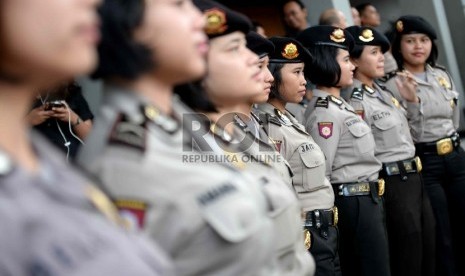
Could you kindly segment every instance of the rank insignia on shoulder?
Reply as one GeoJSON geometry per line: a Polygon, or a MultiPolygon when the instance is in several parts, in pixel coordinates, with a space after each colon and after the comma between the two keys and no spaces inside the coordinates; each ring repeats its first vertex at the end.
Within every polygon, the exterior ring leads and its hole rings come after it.
{"type": "Polygon", "coordinates": [[[315,107],[319,107],[328,108],[329,104],[328,99],[327,97],[320,97],[316,100],[315,107]]]}
{"type": "Polygon", "coordinates": [[[318,122],[318,128],[320,136],[326,139],[330,138],[332,136],[333,132],[333,123],[331,122],[318,122]]]}
{"type": "Polygon", "coordinates": [[[363,87],[364,91],[369,92],[367,93],[372,94],[376,91],[375,90],[367,85],[364,84],[362,87],[363,87]]]}
{"type": "Polygon", "coordinates": [[[359,116],[360,116],[361,119],[364,119],[364,110],[355,110],[355,113],[359,116]]]}
{"type": "Polygon", "coordinates": [[[362,89],[357,87],[358,88],[354,88],[352,92],[351,97],[352,99],[356,99],[362,101],[363,99],[363,91],[362,89]]]}
{"type": "Polygon", "coordinates": [[[330,100],[340,106],[341,105],[343,104],[342,100],[341,100],[338,98],[334,96],[330,96],[330,98],[329,96],[330,100]]]}
{"type": "Polygon", "coordinates": [[[130,121],[125,114],[120,114],[113,127],[110,134],[109,139],[109,144],[116,144],[128,146],[141,151],[144,152],[146,147],[146,121],[144,120],[140,123],[130,121]]]}
{"type": "Polygon", "coordinates": [[[131,230],[135,230],[140,229],[144,226],[145,220],[145,215],[148,205],[148,204],[142,201],[130,199],[125,199],[119,198],[115,200],[115,204],[118,209],[121,216],[126,222],[131,230]]]}

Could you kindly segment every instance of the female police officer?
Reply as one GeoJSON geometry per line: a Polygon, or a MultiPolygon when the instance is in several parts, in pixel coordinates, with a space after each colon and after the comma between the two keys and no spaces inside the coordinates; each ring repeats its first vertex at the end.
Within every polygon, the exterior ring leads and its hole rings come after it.
{"type": "MultiPolygon", "coordinates": [[[[101,9],[103,34],[99,47],[100,63],[95,75],[103,78],[106,83],[106,93],[101,112],[95,122],[95,127],[79,159],[80,163],[102,180],[105,186],[114,197],[121,212],[132,221],[134,226],[140,228],[165,249],[173,261],[176,275],[270,275],[274,264],[271,252],[273,233],[269,231],[270,221],[266,213],[265,198],[260,190],[247,182],[236,170],[218,163],[207,164],[190,159],[201,156],[185,148],[183,138],[191,139],[192,129],[184,128],[183,112],[188,112],[172,96],[173,85],[201,77],[206,70],[204,56],[208,49],[206,37],[203,31],[205,21],[191,1],[155,0],[151,1],[137,0],[112,0],[104,3],[101,9]]],[[[245,25],[228,24],[230,31],[241,30],[245,25]]]]}
{"type": "Polygon", "coordinates": [[[375,79],[384,76],[384,54],[390,47],[388,40],[381,34],[375,30],[368,27],[352,26],[346,29],[353,37],[355,41],[354,49],[350,53],[352,62],[356,67],[351,96],[348,102],[371,128],[375,139],[376,146],[375,155],[384,165],[380,175],[386,182],[385,194],[386,220],[389,239],[390,251],[391,271],[393,275],[434,275],[434,232],[434,219],[429,201],[424,190],[420,173],[421,165],[419,158],[415,156],[415,149],[410,131],[418,132],[422,131],[423,124],[419,101],[415,91],[416,87],[414,79],[405,77],[401,79],[405,81],[399,84],[403,96],[407,104],[407,109],[403,108],[395,97],[376,83],[375,79]]]}
{"type": "Polygon", "coordinates": [[[261,119],[268,134],[277,146],[279,151],[289,163],[294,174],[293,179],[293,186],[305,214],[304,226],[310,242],[308,246],[316,262],[316,275],[341,275],[337,250],[338,244],[337,211],[334,207],[334,193],[331,185],[325,175],[325,156],[319,147],[305,129],[285,107],[287,103],[300,103],[306,92],[306,81],[304,75],[304,67],[309,64],[311,58],[307,50],[297,41],[291,38],[274,37],[270,39],[275,46],[275,50],[270,55],[270,69],[273,74],[274,81],[268,103],[259,104],[256,111],[261,119]]]}
{"type": "MultiPolygon", "coordinates": [[[[457,132],[459,122],[458,93],[448,72],[442,67],[437,65],[438,50],[435,43],[436,33],[432,26],[424,19],[417,16],[408,15],[398,18],[393,27],[392,51],[400,70],[405,70],[407,75],[412,76],[417,84],[417,95],[421,103],[421,111],[423,116],[424,126],[421,132],[412,133],[416,149],[416,154],[422,159],[424,184],[430,200],[436,220],[437,238],[437,273],[441,275],[455,275],[457,269],[462,269],[463,265],[454,265],[453,250],[456,254],[455,261],[461,261],[464,257],[465,238],[463,234],[465,230],[464,220],[465,212],[465,151],[459,146],[460,142],[457,132]]],[[[387,87],[394,92],[402,103],[402,99],[395,84],[396,77],[390,75],[385,79],[387,87]]]]}
{"type": "Polygon", "coordinates": [[[375,145],[373,135],[369,127],[340,96],[341,87],[350,86],[353,82],[353,71],[355,67],[350,61],[349,51],[353,45],[353,39],[349,33],[338,28],[327,26],[316,26],[303,31],[297,38],[304,46],[308,48],[313,57],[313,61],[306,69],[307,77],[318,87],[313,91],[314,95],[305,113],[305,127],[325,154],[326,158],[326,174],[334,188],[336,197],[335,203],[339,210],[340,248],[339,253],[343,275],[390,275],[388,249],[386,231],[384,225],[384,215],[381,197],[384,191],[384,184],[382,180],[378,180],[378,173],[381,168],[381,164],[374,154],[375,145]]]}
{"type": "Polygon", "coordinates": [[[0,199],[0,275],[122,275],[174,275],[168,261],[161,252],[152,249],[148,240],[136,238],[132,234],[117,227],[116,223],[121,222],[114,207],[102,192],[76,171],[67,166],[63,156],[36,133],[29,134],[25,116],[35,98],[37,90],[51,87],[92,70],[96,62],[95,48],[99,34],[97,23],[96,6],[99,2],[95,0],[43,1],[15,0],[0,0],[0,199]]]}
{"type": "Polygon", "coordinates": [[[220,148],[219,156],[233,156],[230,163],[242,170],[254,180],[249,184],[259,187],[267,197],[269,205],[269,217],[273,219],[273,224],[268,231],[273,232],[275,236],[272,252],[274,258],[277,262],[277,275],[313,275],[314,265],[309,253],[305,250],[302,235],[299,204],[290,188],[290,182],[286,183],[276,166],[284,165],[287,170],[284,159],[275,150],[268,137],[262,139],[263,135],[257,135],[247,121],[251,119],[252,103],[258,99],[265,102],[264,93],[265,81],[262,73],[267,67],[260,69],[258,56],[246,47],[246,32],[235,31],[232,27],[238,21],[250,24],[248,19],[216,3],[207,1],[194,1],[209,19],[206,30],[210,40],[210,49],[207,56],[208,74],[201,80],[201,87],[214,105],[217,112],[208,112],[210,129],[216,142],[212,147],[220,148]],[[274,164],[278,161],[281,165],[274,164]]]}

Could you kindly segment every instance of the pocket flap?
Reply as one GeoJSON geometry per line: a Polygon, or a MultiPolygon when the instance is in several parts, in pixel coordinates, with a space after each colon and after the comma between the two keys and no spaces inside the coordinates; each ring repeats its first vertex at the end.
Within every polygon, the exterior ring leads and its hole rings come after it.
{"type": "MultiPolygon", "coordinates": [[[[299,150],[299,153],[302,161],[307,168],[312,168],[320,166],[324,164],[325,160],[324,154],[321,151],[314,149],[310,151],[305,151],[299,150]]],[[[311,144],[307,144],[309,145],[301,145],[301,147],[304,146],[315,146],[311,144]]]]}
{"type": "Polygon", "coordinates": [[[257,204],[251,196],[238,188],[238,187],[230,183],[226,183],[214,187],[200,195],[198,199],[202,215],[208,223],[221,237],[230,242],[238,242],[242,241],[248,237],[258,229],[261,220],[257,204]]]}
{"type": "Polygon", "coordinates": [[[352,135],[356,137],[361,137],[369,133],[371,130],[368,126],[362,119],[358,118],[352,118],[347,120],[346,119],[345,123],[352,135]]]}
{"type": "Polygon", "coordinates": [[[388,117],[386,117],[374,121],[374,124],[378,129],[383,130],[387,130],[395,126],[395,121],[388,117]]]}

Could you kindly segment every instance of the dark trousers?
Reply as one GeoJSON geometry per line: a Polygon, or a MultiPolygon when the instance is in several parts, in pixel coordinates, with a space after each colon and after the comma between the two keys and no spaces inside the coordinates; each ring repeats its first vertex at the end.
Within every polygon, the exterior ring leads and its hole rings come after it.
{"type": "Polygon", "coordinates": [[[304,227],[311,232],[312,238],[312,245],[309,251],[314,258],[316,265],[316,269],[315,276],[342,276],[341,271],[339,258],[338,251],[338,236],[339,236],[337,227],[329,226],[326,232],[326,237],[322,234],[322,230],[315,227],[304,227]]]}
{"type": "Polygon", "coordinates": [[[465,275],[464,267],[463,263],[465,259],[465,239],[464,241],[465,229],[464,225],[465,217],[465,153],[461,147],[454,149],[451,153],[441,156],[430,154],[419,155],[423,163],[423,178],[426,190],[428,194],[436,220],[437,242],[437,275],[465,275]]]}
{"type": "Polygon", "coordinates": [[[390,270],[388,244],[384,218],[384,214],[382,198],[371,196],[336,197],[335,204],[339,210],[339,221],[338,225],[340,236],[340,244],[339,251],[342,273],[343,276],[387,276],[391,275],[390,270]]]}
{"type": "Polygon", "coordinates": [[[392,275],[399,276],[431,276],[435,275],[435,224],[433,212],[428,197],[424,188],[422,179],[420,173],[408,173],[402,172],[402,176],[407,177],[402,180],[401,175],[387,176],[381,173],[380,177],[384,178],[386,182],[384,198],[385,202],[386,220],[390,253],[391,271],[392,275]]]}

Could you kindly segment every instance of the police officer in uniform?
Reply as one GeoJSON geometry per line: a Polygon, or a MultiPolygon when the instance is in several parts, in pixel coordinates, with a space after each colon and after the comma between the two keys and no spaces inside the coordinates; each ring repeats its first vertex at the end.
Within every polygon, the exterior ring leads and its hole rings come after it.
{"type": "Polygon", "coordinates": [[[0,92],[0,248],[0,276],[59,275],[94,276],[108,275],[123,276],[131,275],[158,276],[167,275],[174,276],[171,263],[165,254],[147,240],[123,228],[125,224],[108,198],[87,179],[66,163],[64,155],[37,133],[29,131],[29,126],[24,118],[33,102],[38,88],[50,88],[81,74],[87,74],[96,64],[95,40],[89,38],[89,33],[76,32],[76,25],[97,32],[95,28],[96,8],[100,1],[66,1],[66,5],[59,1],[28,1],[2,0],[0,4],[0,92]]]}
{"type": "Polygon", "coordinates": [[[351,96],[348,102],[367,124],[371,127],[376,143],[375,155],[384,165],[379,175],[385,180],[385,192],[386,224],[389,238],[391,269],[392,275],[434,275],[435,266],[434,243],[435,239],[434,218],[430,203],[424,190],[420,172],[422,167],[420,159],[415,156],[415,148],[409,129],[417,133],[423,129],[423,123],[419,101],[416,95],[416,84],[414,78],[403,77],[404,83],[400,83],[401,90],[407,104],[407,110],[400,105],[398,100],[374,80],[383,76],[384,53],[389,49],[390,45],[386,37],[374,29],[367,27],[352,26],[346,29],[353,37],[355,41],[355,46],[351,53],[352,63],[356,66],[355,77],[351,96]]]}
{"type": "Polygon", "coordinates": [[[340,249],[339,253],[343,275],[390,275],[388,248],[386,230],[384,224],[384,214],[382,196],[384,192],[384,183],[378,174],[381,168],[381,163],[375,156],[375,145],[374,138],[369,126],[357,115],[352,107],[340,97],[341,87],[351,86],[353,82],[352,72],[355,68],[349,59],[349,50],[353,47],[354,40],[348,32],[338,28],[327,26],[318,26],[307,29],[296,38],[309,50],[313,57],[313,62],[306,69],[307,77],[318,87],[313,91],[314,95],[306,111],[305,127],[320,147],[326,156],[326,174],[334,188],[336,198],[335,203],[339,211],[340,249]]]}
{"type": "Polygon", "coordinates": [[[306,49],[295,39],[281,37],[274,37],[270,39],[276,47],[270,58],[270,68],[275,80],[270,97],[267,103],[259,104],[256,111],[263,122],[270,137],[278,147],[279,151],[289,163],[294,173],[293,180],[293,185],[304,212],[304,231],[308,239],[307,247],[315,259],[317,267],[315,275],[341,275],[339,260],[337,249],[338,245],[337,210],[334,206],[334,193],[331,185],[325,175],[325,156],[313,139],[291,113],[286,110],[286,103],[299,103],[304,96],[306,83],[304,75],[304,66],[310,63],[311,57],[306,49]]]}
{"type": "Polygon", "coordinates": [[[254,155],[259,156],[263,150],[274,160],[268,163],[273,166],[288,186],[292,189],[292,171],[288,163],[279,153],[267,133],[264,131],[262,123],[256,114],[252,110],[250,107],[259,103],[263,103],[267,101],[269,96],[274,79],[272,73],[268,70],[269,58],[269,53],[273,52],[275,48],[273,43],[254,32],[250,32],[246,35],[247,47],[259,57],[259,66],[264,75],[264,87],[261,93],[258,94],[250,99],[250,104],[247,105],[247,114],[237,113],[237,116],[234,116],[234,123],[242,130],[242,134],[238,133],[240,135],[251,134],[250,138],[255,137],[254,141],[249,141],[253,145],[258,146],[249,148],[254,151],[254,155]]]}
{"type": "MultiPolygon", "coordinates": [[[[190,139],[194,132],[184,125],[183,113],[190,112],[172,97],[172,89],[175,84],[201,77],[206,69],[203,56],[208,48],[203,29],[205,22],[201,14],[189,0],[177,5],[164,1],[137,1],[106,1],[101,8],[103,36],[99,46],[100,64],[94,76],[105,79],[105,95],[100,113],[95,121],[95,127],[78,159],[79,163],[101,180],[104,186],[112,195],[121,214],[132,221],[132,226],[139,228],[164,249],[172,259],[176,275],[272,275],[275,264],[272,254],[274,236],[270,229],[271,221],[268,216],[266,199],[260,189],[253,185],[233,168],[217,163],[206,164],[195,159],[203,156],[184,146],[184,138],[190,139]],[[118,41],[118,47],[114,48],[114,41],[118,41]]],[[[241,28],[230,24],[230,29],[241,28]]]]}
{"type": "MultiPolygon", "coordinates": [[[[429,196],[436,220],[437,238],[437,275],[454,275],[458,272],[465,276],[463,265],[459,265],[464,257],[463,248],[465,248],[465,227],[463,219],[465,215],[465,203],[463,199],[465,195],[465,154],[460,145],[460,140],[457,131],[459,124],[458,92],[448,72],[442,67],[436,64],[438,53],[437,47],[435,43],[436,33],[432,26],[424,19],[418,16],[408,15],[398,18],[393,27],[392,51],[400,70],[405,70],[405,74],[411,75],[417,84],[417,96],[420,101],[424,124],[422,131],[417,133],[412,133],[417,155],[421,158],[423,165],[423,177],[426,190],[429,196]],[[453,251],[455,251],[456,266],[454,264],[453,251]]],[[[393,74],[389,74],[384,80],[388,89],[394,92],[398,99],[401,99],[400,94],[395,84],[397,77],[393,74]]]]}
{"type": "MultiPolygon", "coordinates": [[[[263,129],[255,129],[256,122],[251,123],[250,120],[259,121],[251,114],[253,102],[267,100],[266,81],[264,71],[268,70],[267,66],[259,67],[260,57],[267,59],[259,49],[258,44],[252,43],[249,36],[249,46],[260,52],[260,56],[251,51],[246,44],[246,38],[249,28],[233,28],[238,25],[251,26],[250,21],[245,17],[213,1],[194,1],[208,19],[206,31],[210,41],[210,49],[207,57],[209,74],[202,79],[200,86],[213,104],[217,111],[205,113],[209,116],[205,123],[209,125],[211,134],[214,138],[214,143],[208,143],[206,148],[200,145],[200,150],[207,151],[215,148],[214,154],[221,156],[234,156],[231,160],[222,161],[234,166],[253,180],[249,184],[260,188],[266,196],[269,204],[268,215],[273,220],[273,224],[268,231],[274,234],[272,254],[277,266],[275,271],[276,275],[314,275],[314,262],[309,253],[305,249],[301,226],[301,211],[299,203],[292,190],[291,175],[285,159],[278,153],[263,129]],[[283,172],[287,172],[287,176],[283,178],[283,172]],[[278,168],[283,166],[284,170],[278,168]]],[[[206,111],[196,108],[202,112],[206,111]]]]}

